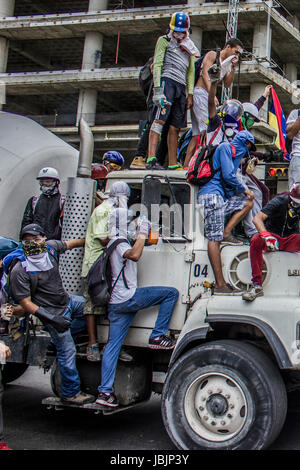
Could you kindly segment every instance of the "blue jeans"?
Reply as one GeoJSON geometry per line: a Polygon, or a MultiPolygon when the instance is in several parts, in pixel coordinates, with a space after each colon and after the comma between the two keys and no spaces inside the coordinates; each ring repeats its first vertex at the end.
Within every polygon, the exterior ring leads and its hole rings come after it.
{"type": "Polygon", "coordinates": [[[108,310],[108,316],[110,324],[109,336],[109,340],[105,348],[102,360],[101,380],[101,384],[98,388],[99,392],[111,393],[113,390],[113,386],[118,358],[121,347],[135,314],[140,310],[156,305],[160,304],[158,315],[154,328],[150,336],[152,338],[160,336],[168,331],[169,323],[179,295],[177,289],[169,287],[152,286],[137,289],[133,297],[127,301],[119,304],[110,304],[108,310]]]}
{"type": "Polygon", "coordinates": [[[69,303],[63,315],[73,320],[72,321],[70,329],[60,334],[52,325],[48,324],[46,327],[51,336],[52,341],[55,345],[57,350],[57,357],[61,378],[61,388],[63,397],[72,397],[76,395],[80,392],[80,381],[76,365],[76,347],[73,338],[73,336],[85,330],[86,326],[85,318],[83,313],[83,309],[85,301],[84,297],[71,294],[69,303]]]}

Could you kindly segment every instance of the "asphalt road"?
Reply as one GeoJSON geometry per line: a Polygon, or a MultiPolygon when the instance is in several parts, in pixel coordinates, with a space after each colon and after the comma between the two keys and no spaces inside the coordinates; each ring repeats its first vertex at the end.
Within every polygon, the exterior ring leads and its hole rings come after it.
{"type": "MultiPolygon", "coordinates": [[[[6,386],[4,397],[4,403],[5,437],[10,447],[16,450],[103,450],[168,451],[172,454],[176,451],[164,428],[160,412],[160,397],[155,395],[146,403],[125,411],[108,416],[96,415],[92,411],[74,410],[70,409],[61,411],[47,410],[41,403],[42,399],[52,395],[49,380],[49,373],[44,374],[42,369],[31,367],[19,379],[6,386]]],[[[289,395],[289,408],[286,423],[278,439],[272,446],[272,450],[300,450],[300,392],[289,395]]]]}

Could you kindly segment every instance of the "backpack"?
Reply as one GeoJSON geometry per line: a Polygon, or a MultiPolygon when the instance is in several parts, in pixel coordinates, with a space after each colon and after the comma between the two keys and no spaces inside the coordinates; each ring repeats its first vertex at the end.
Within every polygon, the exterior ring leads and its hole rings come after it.
{"type": "Polygon", "coordinates": [[[146,63],[141,69],[139,75],[139,84],[140,88],[143,92],[146,97],[148,96],[149,90],[151,87],[151,83],[153,80],[153,78],[151,70],[151,66],[153,62],[153,57],[150,57],[146,63]]]}
{"type": "Polygon", "coordinates": [[[187,148],[191,140],[192,136],[192,129],[189,129],[183,133],[178,142],[177,157],[177,161],[183,164],[186,156],[187,148]]]}
{"type": "Polygon", "coordinates": [[[125,259],[122,269],[112,287],[111,272],[111,268],[109,260],[110,256],[114,250],[119,244],[124,242],[128,243],[128,239],[116,239],[110,246],[105,248],[91,267],[87,275],[88,291],[89,295],[94,306],[106,306],[110,299],[113,290],[121,274],[123,275],[123,280],[126,288],[129,289],[124,274],[124,270],[126,265],[126,261],[125,259]]]}
{"type": "MultiPolygon", "coordinates": [[[[207,145],[202,147],[198,147],[195,152],[189,163],[187,174],[187,181],[199,187],[202,187],[210,181],[214,176],[221,168],[213,169],[213,157],[218,145],[207,145]]],[[[236,148],[231,144],[232,154],[232,158],[235,158],[236,152],[236,148]]]]}
{"type": "MultiPolygon", "coordinates": [[[[293,139],[289,139],[287,136],[285,140],[286,149],[289,155],[292,151],[292,147],[293,139]]],[[[298,118],[300,115],[300,109],[298,109],[298,118]]]]}
{"type": "Polygon", "coordinates": [[[195,69],[195,79],[194,84],[195,86],[200,76],[202,64],[203,60],[206,55],[206,53],[200,57],[200,58],[196,60],[194,65],[195,69]]]}

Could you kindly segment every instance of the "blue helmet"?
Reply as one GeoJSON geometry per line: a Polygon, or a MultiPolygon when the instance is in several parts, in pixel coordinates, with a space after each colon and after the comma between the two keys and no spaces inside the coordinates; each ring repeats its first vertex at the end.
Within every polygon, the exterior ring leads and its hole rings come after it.
{"type": "Polygon", "coordinates": [[[124,165],[125,161],[123,156],[117,151],[107,151],[103,156],[103,160],[104,164],[106,162],[113,163],[122,167],[124,165]]]}

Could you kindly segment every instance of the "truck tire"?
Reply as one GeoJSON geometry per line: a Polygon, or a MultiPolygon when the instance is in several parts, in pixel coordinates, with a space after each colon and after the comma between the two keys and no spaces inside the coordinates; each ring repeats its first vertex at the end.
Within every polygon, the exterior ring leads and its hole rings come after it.
{"type": "Polygon", "coordinates": [[[230,340],[221,340],[195,347],[179,358],[169,372],[162,392],[162,414],[165,427],[173,443],[180,449],[195,450],[203,449],[226,450],[257,450],[267,448],[276,438],[280,432],[285,421],[287,409],[287,398],[285,386],[279,371],[267,355],[251,344],[230,340]]]}
{"type": "Polygon", "coordinates": [[[22,363],[6,363],[4,366],[2,373],[2,380],[4,384],[8,384],[8,383],[12,382],[22,376],[25,371],[27,370],[28,366],[28,364],[22,363]]]}

